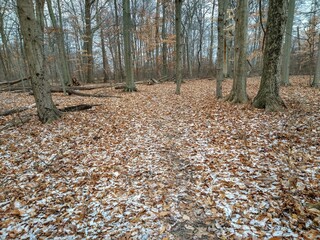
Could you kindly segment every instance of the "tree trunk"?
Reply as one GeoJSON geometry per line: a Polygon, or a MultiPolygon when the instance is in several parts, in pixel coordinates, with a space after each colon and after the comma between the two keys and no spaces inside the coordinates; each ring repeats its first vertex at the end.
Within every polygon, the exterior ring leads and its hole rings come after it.
{"type": "MultiPolygon", "coordinates": [[[[57,41],[58,50],[59,54],[59,63],[62,77],[61,82],[63,86],[67,86],[71,84],[71,77],[69,68],[66,55],[64,37],[62,25],[58,26],[57,21],[55,15],[53,11],[52,4],[51,0],[46,0],[48,9],[52,24],[55,29],[55,34],[57,41]]],[[[60,5],[58,7],[60,12],[61,12],[60,5]]],[[[58,3],[60,3],[61,2],[59,0],[58,3]]]]}
{"type": "Polygon", "coordinates": [[[11,58],[10,53],[8,46],[8,42],[4,27],[5,27],[4,20],[3,16],[4,16],[5,11],[1,12],[0,13],[0,34],[2,45],[2,51],[0,48],[0,59],[4,75],[6,80],[9,80],[11,74],[10,73],[10,62],[9,58],[11,58]]]}
{"type": "Polygon", "coordinates": [[[197,74],[199,78],[201,77],[200,75],[202,71],[202,49],[203,45],[204,27],[204,20],[205,18],[202,12],[202,10],[203,6],[201,2],[200,2],[198,6],[199,10],[198,8],[197,18],[199,26],[199,37],[198,42],[197,59],[198,65],[197,70],[197,74]]]}
{"type": "Polygon", "coordinates": [[[102,53],[103,67],[103,78],[104,82],[107,82],[109,78],[109,75],[108,77],[110,70],[110,69],[106,53],[106,48],[103,35],[103,29],[101,29],[100,32],[101,48],[102,53]]]}
{"type": "Polygon", "coordinates": [[[165,76],[169,75],[168,74],[168,64],[167,55],[168,51],[167,42],[166,43],[167,39],[166,24],[166,3],[167,5],[166,1],[163,1],[162,6],[162,31],[161,35],[162,41],[162,55],[163,65],[162,74],[165,76]]]}
{"type": "Polygon", "coordinates": [[[311,86],[316,88],[320,88],[320,35],[319,33],[318,44],[318,56],[317,60],[316,69],[313,81],[311,85],[311,86]]]}
{"type": "Polygon", "coordinates": [[[84,51],[83,55],[85,71],[85,82],[92,83],[93,81],[93,35],[91,25],[91,8],[95,0],[85,0],[85,34],[83,38],[84,42],[83,47],[84,51]]]}
{"type": "MultiPolygon", "coordinates": [[[[110,69],[107,57],[106,50],[105,42],[104,38],[104,30],[101,26],[100,30],[100,34],[101,50],[102,55],[103,71],[103,81],[106,82],[107,82],[109,78],[108,74],[109,76],[110,69]]],[[[98,13],[97,12],[96,17],[97,24],[100,24],[102,21],[101,17],[101,13],[98,13]]],[[[97,7],[96,6],[98,12],[98,5],[97,7]]]]}
{"type": "Polygon", "coordinates": [[[263,67],[260,85],[258,93],[253,102],[253,106],[257,108],[263,108],[269,111],[277,111],[282,110],[286,107],[284,103],[279,94],[279,82],[277,78],[278,77],[280,56],[281,52],[281,48],[286,24],[287,14],[288,0],[270,0],[268,13],[266,42],[265,46],[263,63],[263,67]]]}
{"type": "Polygon", "coordinates": [[[116,80],[118,75],[122,83],[122,81],[124,77],[124,72],[122,66],[121,49],[120,32],[120,26],[119,22],[118,9],[117,2],[118,1],[114,0],[115,14],[115,23],[117,30],[116,34],[117,46],[115,53],[116,53],[116,57],[118,61],[118,65],[119,69],[115,69],[116,73],[115,72],[116,80]],[[117,75],[117,70],[119,71],[117,75]]]}
{"type": "Polygon", "coordinates": [[[284,35],[285,40],[283,52],[282,57],[282,75],[280,80],[280,84],[284,86],[289,86],[290,84],[289,79],[290,59],[291,50],[292,38],[292,32],[294,15],[295,5],[295,0],[289,0],[288,12],[288,16],[285,33],[285,37],[284,35]]]}
{"type": "Polygon", "coordinates": [[[157,0],[156,7],[155,26],[156,24],[155,36],[156,52],[155,56],[156,68],[156,77],[159,77],[160,75],[160,61],[159,56],[160,48],[159,50],[160,36],[160,0],[157,0]]]}
{"type": "Polygon", "coordinates": [[[248,102],[248,96],[246,92],[246,86],[247,64],[247,41],[248,19],[248,0],[238,0],[236,21],[235,30],[235,41],[234,39],[235,46],[234,69],[233,85],[231,92],[226,100],[235,103],[244,103],[248,102]]]}
{"type": "Polygon", "coordinates": [[[131,92],[136,91],[137,91],[134,80],[133,71],[132,51],[131,30],[132,26],[131,22],[130,9],[130,0],[123,0],[123,27],[124,47],[125,66],[126,80],[126,86],[125,91],[131,92]]]}
{"type": "Polygon", "coordinates": [[[226,1],[224,0],[218,0],[218,42],[217,59],[217,63],[216,92],[216,97],[217,99],[222,98],[222,82],[224,78],[224,36],[225,38],[224,31],[225,16],[226,10],[226,1]]]}
{"type": "Polygon", "coordinates": [[[182,54],[181,37],[181,15],[182,1],[184,0],[175,0],[175,19],[176,39],[176,85],[176,94],[179,95],[181,90],[182,72],[182,62],[181,58],[182,54]]]}
{"type": "Polygon", "coordinates": [[[214,16],[216,0],[213,0],[212,5],[213,5],[212,8],[211,16],[210,33],[210,39],[209,56],[209,67],[212,72],[213,66],[213,57],[214,41],[214,16]]]}
{"type": "Polygon", "coordinates": [[[17,6],[20,24],[21,28],[21,32],[24,38],[24,47],[32,83],[32,87],[34,94],[39,120],[43,123],[51,122],[59,118],[61,114],[54,104],[51,96],[50,87],[45,74],[44,68],[45,64],[44,53],[43,45],[44,45],[42,24],[35,18],[33,0],[17,0],[17,6]]]}

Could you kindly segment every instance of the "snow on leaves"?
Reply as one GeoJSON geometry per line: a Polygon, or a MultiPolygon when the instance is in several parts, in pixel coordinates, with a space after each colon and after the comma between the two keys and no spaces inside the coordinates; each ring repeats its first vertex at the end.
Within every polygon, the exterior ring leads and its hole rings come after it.
{"type": "MultiPolygon", "coordinates": [[[[289,107],[288,111],[280,113],[269,113],[242,105],[234,105],[213,99],[214,83],[208,80],[188,81],[182,87],[182,96],[175,96],[173,83],[150,86],[139,86],[139,92],[130,94],[118,92],[122,99],[98,99],[73,96],[67,97],[58,94],[54,95],[55,102],[61,107],[83,103],[100,105],[86,111],[65,114],[63,118],[49,125],[41,125],[36,119],[34,108],[22,113],[33,116],[29,123],[6,128],[0,132],[1,183],[0,202],[0,238],[33,239],[61,237],[73,239],[201,239],[218,237],[227,239],[250,238],[266,239],[299,238],[314,239],[319,236],[320,214],[318,204],[320,200],[320,152],[319,148],[320,136],[319,91],[305,87],[306,79],[296,78],[293,86],[282,89],[282,94],[289,107]]],[[[32,97],[24,94],[0,93],[3,110],[32,104],[32,97]]],[[[249,95],[254,96],[257,90],[258,79],[249,79],[249,95]]],[[[13,115],[0,118],[2,125],[20,116],[13,115]]],[[[231,83],[226,80],[224,88],[229,91],[231,83]]]]}

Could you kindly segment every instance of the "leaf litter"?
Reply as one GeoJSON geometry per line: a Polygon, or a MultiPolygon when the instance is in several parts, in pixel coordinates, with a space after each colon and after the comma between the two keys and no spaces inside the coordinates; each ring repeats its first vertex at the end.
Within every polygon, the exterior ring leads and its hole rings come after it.
{"type": "MultiPolygon", "coordinates": [[[[34,108],[22,113],[31,115],[31,121],[0,130],[0,191],[0,239],[147,239],[237,239],[241,238],[270,239],[290,238],[313,239],[319,238],[320,212],[318,206],[320,199],[320,100],[319,90],[307,87],[307,79],[303,77],[292,77],[293,86],[281,89],[281,94],[288,106],[287,112],[271,113],[253,108],[249,105],[233,105],[214,98],[214,82],[209,80],[187,81],[182,87],[182,96],[175,95],[172,82],[151,86],[139,86],[139,92],[128,94],[109,89],[105,90],[123,97],[103,99],[53,94],[54,102],[62,107],[85,103],[100,105],[86,111],[68,113],[52,124],[43,125],[38,122],[34,108]]],[[[3,110],[33,104],[32,95],[3,92],[0,96],[3,110]]],[[[259,80],[251,77],[248,82],[248,94],[252,97],[256,95],[259,80]]],[[[8,121],[21,117],[16,114],[0,118],[1,125],[5,126],[8,121]]],[[[231,87],[231,80],[223,82],[226,96],[231,87]]]]}

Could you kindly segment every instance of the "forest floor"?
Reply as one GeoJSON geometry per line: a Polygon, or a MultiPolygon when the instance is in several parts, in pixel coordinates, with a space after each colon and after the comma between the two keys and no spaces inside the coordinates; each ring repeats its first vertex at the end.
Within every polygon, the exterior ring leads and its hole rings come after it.
{"type": "MultiPolygon", "coordinates": [[[[273,113],[255,109],[248,105],[233,105],[223,101],[217,101],[214,96],[215,82],[206,79],[188,81],[182,85],[182,95],[174,95],[175,86],[172,82],[149,86],[140,84],[136,93],[125,93],[111,88],[87,91],[89,93],[101,93],[119,96],[123,98],[94,98],[64,95],[56,93],[52,96],[60,108],[78,104],[102,104],[86,111],[65,113],[61,119],[50,124],[42,125],[37,119],[35,108],[16,114],[0,118],[0,201],[0,239],[194,239],[320,239],[320,90],[308,88],[307,77],[292,77],[293,86],[282,88],[280,93],[289,108],[285,112],[273,113]],[[18,123],[27,115],[32,118],[24,124],[18,123]],[[15,126],[6,127],[14,121],[15,126]]],[[[31,105],[35,102],[31,95],[20,93],[1,92],[0,97],[0,111],[31,105]]],[[[248,93],[251,98],[258,92],[259,78],[249,78],[248,83],[248,93]]],[[[230,91],[232,80],[226,80],[223,84],[224,96],[230,91]]]]}

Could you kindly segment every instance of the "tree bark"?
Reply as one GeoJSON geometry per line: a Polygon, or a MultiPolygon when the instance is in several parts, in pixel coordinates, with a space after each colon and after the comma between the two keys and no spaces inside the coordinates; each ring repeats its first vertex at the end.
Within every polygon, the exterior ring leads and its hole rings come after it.
{"type": "Polygon", "coordinates": [[[90,83],[94,82],[93,81],[93,34],[91,24],[91,10],[92,6],[95,1],[96,0],[85,0],[85,34],[83,38],[84,43],[83,46],[84,51],[83,55],[83,59],[85,68],[85,82],[90,83]]]}
{"type": "MultiPolygon", "coordinates": [[[[53,9],[51,0],[46,0],[48,9],[52,24],[55,29],[55,34],[57,41],[58,50],[59,54],[59,63],[62,74],[62,77],[61,82],[63,87],[67,86],[71,84],[71,76],[67,60],[65,48],[65,44],[63,30],[62,25],[58,26],[57,22],[53,9]]],[[[61,13],[60,5],[59,3],[58,9],[61,13]]]]}
{"type": "Polygon", "coordinates": [[[319,33],[318,44],[318,55],[317,60],[316,69],[312,84],[311,85],[311,86],[316,88],[320,88],[320,35],[319,33]]]}
{"type": "Polygon", "coordinates": [[[292,41],[292,32],[294,15],[295,5],[295,0],[289,0],[288,12],[288,16],[284,39],[285,37],[285,42],[283,47],[282,62],[282,74],[281,78],[280,83],[283,86],[289,86],[290,84],[289,78],[290,60],[291,49],[292,41]]]}
{"type": "Polygon", "coordinates": [[[279,94],[279,82],[278,77],[280,56],[281,52],[281,48],[286,24],[287,14],[288,0],[270,0],[269,5],[268,17],[266,31],[266,41],[264,53],[262,76],[258,93],[253,102],[253,106],[257,108],[263,108],[269,111],[278,111],[282,110],[286,107],[284,103],[279,94]]]}
{"type": "Polygon", "coordinates": [[[118,1],[114,0],[115,14],[115,20],[116,30],[117,28],[116,34],[117,46],[115,50],[116,56],[116,61],[118,60],[119,69],[115,69],[114,71],[116,71],[115,74],[115,79],[117,79],[118,74],[121,81],[122,81],[124,77],[124,72],[122,66],[121,49],[120,32],[120,26],[119,22],[118,9],[117,2],[118,1]],[[119,71],[117,75],[117,70],[119,71]]]}
{"type": "Polygon", "coordinates": [[[17,6],[21,30],[24,40],[24,47],[27,59],[35,100],[37,108],[37,113],[40,121],[43,123],[51,122],[59,118],[61,114],[54,104],[51,95],[49,83],[46,78],[44,69],[45,63],[43,44],[44,45],[42,24],[35,18],[33,0],[17,0],[17,6]]]}
{"type": "Polygon", "coordinates": [[[126,81],[126,86],[125,91],[130,92],[137,91],[137,89],[135,85],[133,73],[133,66],[132,55],[131,28],[132,28],[130,12],[130,0],[123,0],[123,27],[124,47],[125,67],[126,77],[125,75],[126,81]]]}
{"type": "Polygon", "coordinates": [[[211,16],[210,33],[210,39],[209,56],[209,67],[211,68],[211,72],[213,68],[213,57],[214,41],[214,16],[216,0],[213,0],[212,5],[213,5],[212,8],[211,16]]]}
{"type": "Polygon", "coordinates": [[[248,102],[248,96],[246,90],[247,60],[247,41],[248,19],[248,0],[238,0],[238,1],[235,31],[235,41],[234,39],[235,46],[234,69],[234,73],[232,89],[229,95],[226,100],[235,103],[244,103],[248,102]]]}
{"type": "Polygon", "coordinates": [[[223,67],[224,63],[224,25],[225,19],[226,5],[226,1],[224,0],[218,0],[218,42],[217,59],[217,63],[216,92],[216,97],[217,99],[222,98],[222,82],[224,78],[224,71],[223,67]]]}
{"type": "MultiPolygon", "coordinates": [[[[101,52],[102,56],[103,72],[103,81],[106,82],[108,81],[109,77],[110,69],[107,57],[105,42],[104,31],[104,30],[101,26],[100,30],[100,34],[101,52]]],[[[102,21],[102,14],[101,12],[96,14],[96,18],[97,24],[100,24],[102,21]]],[[[96,6],[98,12],[98,5],[97,7],[96,6]]]]}
{"type": "Polygon", "coordinates": [[[156,52],[155,56],[156,70],[156,77],[159,77],[160,75],[160,62],[159,55],[160,51],[159,47],[160,39],[160,0],[157,0],[156,7],[155,26],[156,24],[155,36],[156,52]]]}
{"type": "Polygon", "coordinates": [[[163,0],[162,5],[162,31],[161,35],[162,41],[162,59],[163,63],[162,74],[165,76],[169,75],[168,74],[168,63],[167,56],[168,52],[167,39],[166,20],[167,12],[166,14],[167,2],[164,0],[163,0]]]}
{"type": "MultiPolygon", "coordinates": [[[[6,5],[3,7],[3,11],[0,7],[0,39],[2,43],[2,49],[0,49],[0,60],[5,78],[8,81],[12,74],[11,67],[12,69],[11,59],[11,55],[8,42],[8,39],[5,33],[5,30],[4,17],[6,5]]],[[[4,3],[7,4],[7,2],[4,3]]]]}
{"type": "Polygon", "coordinates": [[[175,93],[178,95],[179,95],[181,91],[182,73],[182,63],[181,58],[182,54],[181,37],[181,15],[182,1],[184,0],[175,0],[175,19],[176,39],[176,89],[175,93]]]}

